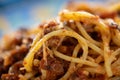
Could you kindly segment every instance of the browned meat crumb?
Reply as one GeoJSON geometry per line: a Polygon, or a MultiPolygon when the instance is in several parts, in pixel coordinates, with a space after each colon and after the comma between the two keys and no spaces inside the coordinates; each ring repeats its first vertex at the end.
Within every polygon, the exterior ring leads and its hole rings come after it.
{"type": "Polygon", "coordinates": [[[47,75],[46,80],[54,80],[58,79],[58,77],[64,74],[64,70],[63,66],[64,66],[60,61],[55,58],[48,57],[46,62],[45,60],[44,62],[43,58],[40,63],[40,68],[39,68],[41,71],[41,68],[46,70],[47,71],[47,75]]]}
{"type": "Polygon", "coordinates": [[[3,80],[19,80],[19,79],[18,75],[14,74],[3,74],[1,78],[3,80]]]}

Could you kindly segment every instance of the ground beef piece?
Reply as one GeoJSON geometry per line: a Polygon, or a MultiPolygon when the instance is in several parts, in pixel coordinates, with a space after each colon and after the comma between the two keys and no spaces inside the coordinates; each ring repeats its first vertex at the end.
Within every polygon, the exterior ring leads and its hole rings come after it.
{"type": "Polygon", "coordinates": [[[95,74],[94,76],[88,73],[88,72],[81,68],[77,69],[73,74],[72,73],[69,79],[70,80],[105,80],[105,75],[101,74],[95,74]]]}
{"type": "Polygon", "coordinates": [[[68,80],[80,80],[77,74],[75,73],[73,73],[68,80]]]}
{"type": "Polygon", "coordinates": [[[28,37],[27,37],[22,40],[22,44],[26,45],[29,49],[30,48],[33,41],[33,40],[32,36],[28,37]]]}
{"type": "Polygon", "coordinates": [[[57,36],[53,36],[55,37],[51,37],[47,42],[49,48],[58,47],[61,41],[61,38],[57,36]]]}
{"type": "Polygon", "coordinates": [[[0,59],[0,76],[5,72],[3,62],[4,64],[4,60],[1,56],[0,59]]]}
{"type": "Polygon", "coordinates": [[[40,63],[40,71],[41,69],[41,68],[47,70],[47,73],[46,80],[55,80],[62,76],[64,74],[64,70],[63,65],[60,61],[55,58],[48,57],[47,60],[47,62],[42,59],[40,63]]]}
{"type": "Polygon", "coordinates": [[[24,61],[20,61],[15,63],[9,68],[9,74],[23,74],[24,76],[25,72],[25,69],[21,70],[19,69],[23,67],[23,66],[22,62],[24,61]]]}
{"type": "Polygon", "coordinates": [[[116,16],[116,12],[100,12],[95,14],[99,15],[101,18],[105,19],[106,18],[114,18],[116,16]]]}
{"type": "Polygon", "coordinates": [[[7,67],[11,66],[11,65],[20,60],[24,60],[23,59],[26,55],[28,52],[28,47],[26,45],[23,45],[19,46],[15,46],[17,47],[9,51],[7,51],[0,53],[2,58],[4,59],[4,66],[7,67]]]}
{"type": "Polygon", "coordinates": [[[58,47],[58,51],[66,55],[71,56],[72,56],[73,51],[78,42],[76,39],[70,37],[66,37],[63,41],[62,43],[63,44],[58,47]]]}
{"type": "Polygon", "coordinates": [[[113,77],[108,80],[120,80],[120,76],[115,76],[117,77],[113,77]]]}
{"type": "Polygon", "coordinates": [[[35,53],[34,58],[33,65],[32,69],[38,72],[39,74],[39,70],[40,62],[39,62],[43,57],[43,49],[42,48],[38,50],[39,51],[35,53]]]}
{"type": "Polygon", "coordinates": [[[69,80],[89,80],[88,77],[83,69],[79,69],[77,70],[70,76],[69,80]]]}
{"type": "Polygon", "coordinates": [[[78,42],[75,38],[67,37],[63,40],[62,45],[69,46],[75,46],[78,42]]]}
{"type": "Polygon", "coordinates": [[[117,13],[120,18],[120,10],[118,10],[117,13]]]}
{"type": "Polygon", "coordinates": [[[40,60],[36,59],[35,60],[34,58],[33,63],[32,69],[37,72],[39,73],[40,60]]]}
{"type": "Polygon", "coordinates": [[[95,77],[90,79],[91,80],[106,80],[105,77],[105,75],[101,74],[96,74],[95,77]]]}
{"type": "Polygon", "coordinates": [[[93,31],[95,32],[91,32],[87,33],[95,40],[100,41],[103,39],[101,39],[101,35],[97,32],[93,31]]]}
{"type": "Polygon", "coordinates": [[[39,77],[38,77],[33,80],[43,80],[39,77]]]}
{"type": "Polygon", "coordinates": [[[11,56],[9,57],[13,60],[11,60],[13,63],[19,61],[19,60],[23,60],[23,59],[26,55],[28,52],[28,48],[27,47],[23,45],[23,46],[17,48],[11,51],[11,56]]]}
{"type": "Polygon", "coordinates": [[[58,25],[57,22],[53,21],[50,21],[50,22],[43,25],[44,29],[44,34],[51,33],[49,32],[53,31],[57,29],[56,25],[58,25]]]}
{"type": "Polygon", "coordinates": [[[10,50],[15,48],[17,46],[15,45],[20,46],[22,43],[23,38],[27,35],[26,34],[27,30],[23,29],[22,29],[18,31],[13,34],[9,35],[10,34],[3,36],[2,49],[5,50],[10,50]]]}
{"type": "Polygon", "coordinates": [[[16,32],[16,35],[14,39],[13,40],[14,45],[21,45],[22,43],[23,35],[22,34],[18,32],[17,34],[16,32]]]}
{"type": "Polygon", "coordinates": [[[71,56],[73,52],[74,48],[74,46],[59,46],[58,49],[58,51],[66,55],[71,56]]]}
{"type": "Polygon", "coordinates": [[[86,71],[80,68],[80,69],[77,70],[77,74],[81,80],[88,80],[87,76],[88,76],[86,71]]]}
{"type": "Polygon", "coordinates": [[[39,49],[37,53],[34,55],[34,59],[36,59],[41,60],[43,56],[43,49],[41,49],[43,48],[39,49]]]}
{"type": "Polygon", "coordinates": [[[13,74],[3,74],[1,78],[3,80],[19,80],[19,77],[17,75],[13,74]]]}
{"type": "Polygon", "coordinates": [[[57,57],[57,61],[58,60],[63,64],[64,72],[65,74],[68,69],[70,62],[68,61],[66,61],[62,59],[57,57]]]}
{"type": "Polygon", "coordinates": [[[120,76],[120,57],[118,57],[118,59],[111,65],[113,73],[115,76],[120,76]]]}

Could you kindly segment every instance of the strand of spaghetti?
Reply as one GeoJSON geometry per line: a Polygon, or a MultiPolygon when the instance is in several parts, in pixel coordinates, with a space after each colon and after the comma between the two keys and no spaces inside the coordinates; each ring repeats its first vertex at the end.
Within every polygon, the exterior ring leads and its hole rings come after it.
{"type": "Polygon", "coordinates": [[[103,50],[98,47],[92,43],[91,44],[88,40],[87,42],[89,47],[98,53],[103,56],[103,50]]]}
{"type": "Polygon", "coordinates": [[[32,49],[35,45],[40,39],[40,38],[43,34],[42,35],[43,31],[41,29],[40,31],[36,36],[33,41],[31,45],[31,47],[32,49]]]}
{"type": "Polygon", "coordinates": [[[92,21],[96,22],[96,19],[98,22],[98,16],[95,16],[89,13],[84,11],[74,12],[66,10],[62,10],[64,11],[60,12],[59,17],[60,15],[60,20],[63,21],[70,21],[68,20],[80,21],[87,22],[89,20],[90,22],[94,22],[92,21]]]}
{"type": "Polygon", "coordinates": [[[109,77],[111,77],[113,74],[111,68],[110,56],[108,55],[110,55],[110,51],[109,46],[111,36],[109,27],[106,26],[102,21],[103,20],[99,20],[99,26],[101,27],[98,27],[101,33],[103,43],[104,47],[103,45],[104,49],[103,47],[104,51],[103,53],[104,55],[104,61],[105,59],[104,63],[105,69],[108,76],[109,77]]]}
{"type": "Polygon", "coordinates": [[[109,51],[108,46],[104,45],[105,46],[104,49],[104,58],[105,62],[104,63],[105,67],[108,77],[111,77],[113,74],[111,68],[111,64],[109,56],[110,57],[108,54],[109,54],[108,51],[109,51]]]}
{"type": "MultiPolygon", "coordinates": [[[[99,42],[92,39],[88,34],[80,23],[81,22],[76,22],[77,27],[78,29],[85,38],[89,41],[97,45],[97,46],[101,46],[102,44],[99,42]]],[[[89,27],[89,26],[88,25],[88,27],[89,27]]]]}
{"type": "Polygon", "coordinates": [[[87,59],[92,62],[96,62],[95,61],[92,57],[88,56],[87,59]]]}
{"type": "Polygon", "coordinates": [[[51,58],[54,58],[52,51],[47,47],[47,50],[51,58]]]}
{"type": "Polygon", "coordinates": [[[114,56],[118,56],[116,55],[120,54],[120,48],[119,48],[112,53],[114,56]]]}
{"type": "Polygon", "coordinates": [[[99,62],[103,61],[103,57],[101,55],[97,57],[95,61],[97,63],[101,63],[99,62]]]}
{"type": "Polygon", "coordinates": [[[43,37],[43,38],[39,40],[36,44],[30,51],[25,58],[23,62],[23,64],[25,68],[28,72],[31,71],[32,71],[32,63],[34,56],[34,55],[41,47],[45,41],[54,36],[68,36],[76,38],[83,49],[83,53],[85,53],[82,55],[86,55],[83,57],[87,57],[88,51],[88,46],[85,39],[81,36],[75,32],[71,31],[67,31],[67,30],[62,29],[60,30],[54,31],[49,33],[44,36],[43,37]]]}
{"type": "MultiPolygon", "coordinates": [[[[45,61],[46,63],[47,61],[47,57],[46,46],[44,42],[43,44],[43,58],[45,61]]],[[[41,69],[42,76],[41,74],[41,76],[42,80],[45,80],[47,74],[45,69],[41,69]]]]}
{"type": "Polygon", "coordinates": [[[101,21],[98,22],[102,23],[98,25],[102,25],[100,26],[104,28],[105,29],[100,29],[102,28],[98,27],[101,33],[102,38],[103,42],[104,47],[103,45],[104,49],[103,47],[104,51],[103,54],[104,52],[104,61],[105,59],[104,63],[105,69],[108,76],[111,77],[113,75],[112,72],[111,68],[110,55],[109,57],[110,53],[109,46],[111,35],[110,36],[110,31],[109,27],[105,26],[105,24],[101,21]]]}
{"type": "MultiPolygon", "coordinates": [[[[71,62],[67,72],[66,73],[62,78],[59,79],[62,80],[67,80],[71,74],[72,73],[74,72],[74,68],[75,64],[74,62],[71,62]]],[[[78,43],[74,50],[72,56],[73,57],[77,57],[78,51],[79,53],[80,45],[78,43]]]]}
{"type": "Polygon", "coordinates": [[[44,42],[43,45],[43,58],[46,62],[47,61],[47,57],[46,46],[44,42]]]}
{"type": "Polygon", "coordinates": [[[91,73],[96,73],[101,74],[105,74],[105,72],[104,67],[103,69],[100,65],[99,67],[93,67],[95,68],[91,67],[87,67],[83,68],[85,70],[91,73]]]}
{"type": "Polygon", "coordinates": [[[104,51],[104,60],[105,60],[104,64],[106,72],[109,78],[110,77],[113,75],[111,68],[110,55],[111,55],[109,47],[110,39],[111,38],[110,31],[109,27],[104,27],[105,24],[100,21],[101,24],[103,24],[102,28],[103,26],[104,28],[104,30],[103,30],[99,28],[100,30],[103,42],[104,47],[103,45],[104,49],[103,47],[104,51]]]}
{"type": "Polygon", "coordinates": [[[64,27],[64,28],[71,31],[75,31],[74,30],[67,26],[64,27]]]}
{"type": "Polygon", "coordinates": [[[78,58],[71,57],[63,54],[55,50],[53,50],[54,54],[54,55],[67,61],[74,62],[75,63],[84,64],[89,66],[96,67],[99,65],[97,64],[96,63],[85,60],[78,58]]]}
{"type": "Polygon", "coordinates": [[[120,32],[117,30],[113,30],[111,36],[112,34],[112,39],[114,43],[118,46],[120,46],[120,32]]]}
{"type": "Polygon", "coordinates": [[[42,77],[41,75],[42,80],[45,80],[47,75],[46,70],[42,69],[41,68],[42,77]]]}
{"type": "Polygon", "coordinates": [[[116,58],[114,57],[118,55],[119,53],[120,55],[120,48],[118,48],[118,49],[114,51],[110,57],[110,62],[113,62],[116,58]]]}
{"type": "Polygon", "coordinates": [[[73,57],[77,57],[77,55],[81,47],[80,48],[80,44],[77,44],[77,45],[74,50],[73,53],[72,57],[73,55],[73,57]]]}

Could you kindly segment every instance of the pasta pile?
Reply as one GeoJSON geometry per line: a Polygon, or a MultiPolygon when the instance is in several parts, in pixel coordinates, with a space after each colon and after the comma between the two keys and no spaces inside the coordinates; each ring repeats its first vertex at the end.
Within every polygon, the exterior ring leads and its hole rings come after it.
{"type": "Polygon", "coordinates": [[[5,62],[0,63],[4,68],[3,67],[3,71],[0,65],[0,70],[5,73],[0,74],[2,79],[3,80],[9,80],[8,78],[10,78],[10,80],[118,80],[120,79],[120,25],[120,4],[117,4],[105,9],[98,7],[93,7],[86,5],[76,4],[71,3],[66,7],[68,8],[60,12],[58,17],[47,22],[47,21],[41,24],[37,29],[33,30],[24,31],[24,29],[22,33],[19,33],[17,37],[20,41],[14,42],[10,42],[8,48],[4,47],[5,48],[0,49],[2,58],[0,56],[0,60],[1,62],[3,57],[4,61],[5,62]],[[12,54],[15,59],[15,60],[11,57],[9,58],[10,54],[11,56],[12,54]],[[21,38],[20,39],[21,36],[19,35],[25,35],[21,38]],[[34,38],[30,38],[30,36],[34,36],[34,38]],[[8,70],[5,72],[4,69],[8,70]],[[18,53],[21,55],[16,55],[18,53]],[[72,7],[69,5],[73,5],[72,7]]]}
{"type": "MultiPolygon", "coordinates": [[[[49,55],[51,55],[57,57],[70,62],[69,67],[66,73],[59,79],[62,80],[67,80],[73,72],[79,68],[83,68],[88,74],[88,76],[91,74],[101,74],[105,75],[106,80],[107,79],[113,76],[118,76],[116,74],[118,67],[116,63],[119,59],[120,47],[119,49],[120,43],[120,37],[119,26],[119,22],[120,21],[116,22],[116,17],[119,18],[119,15],[117,15],[116,14],[115,19],[109,18],[103,19],[96,15],[94,15],[85,11],[75,11],[63,10],[61,13],[60,11],[59,18],[55,21],[59,24],[55,27],[57,27],[57,29],[48,33],[41,37],[42,36],[38,36],[42,34],[41,32],[37,35],[33,42],[32,47],[27,55],[24,60],[24,65],[25,69],[29,72],[32,71],[33,62],[35,53],[42,47],[43,49],[43,51],[45,47],[50,48],[46,45],[45,45],[49,39],[55,36],[62,38],[62,41],[59,42],[59,45],[55,47],[53,45],[53,47],[49,49],[52,53],[50,54],[45,53],[47,52],[43,52],[43,57],[45,61],[47,57],[49,55]],[[66,55],[58,51],[59,46],[63,45],[62,44],[62,42],[66,37],[68,37],[73,38],[77,40],[77,43],[75,47],[71,56],[66,55]],[[92,35],[89,34],[92,33],[95,32],[94,35],[97,39],[93,38],[92,35]],[[82,53],[79,53],[79,50],[82,49],[82,53]],[[72,69],[75,68],[75,70],[72,69]]],[[[47,75],[45,71],[44,69],[42,75],[47,75]]],[[[118,10],[116,7],[113,9],[117,11],[118,10]]],[[[45,76],[43,76],[44,78],[42,79],[45,79],[45,76]]]]}

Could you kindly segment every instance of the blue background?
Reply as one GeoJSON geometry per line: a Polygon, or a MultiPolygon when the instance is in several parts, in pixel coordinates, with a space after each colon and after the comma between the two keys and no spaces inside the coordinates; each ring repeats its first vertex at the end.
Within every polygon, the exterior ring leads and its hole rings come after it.
{"type": "MultiPolygon", "coordinates": [[[[21,27],[25,27],[27,28],[32,27],[33,24],[38,24],[43,21],[46,20],[50,19],[51,18],[55,18],[60,10],[65,7],[65,4],[71,0],[0,0],[0,36],[5,33],[9,33],[12,30],[16,30],[21,27]]],[[[76,0],[74,1],[78,1],[95,2],[95,3],[98,2],[109,2],[106,0],[76,0]]]]}

